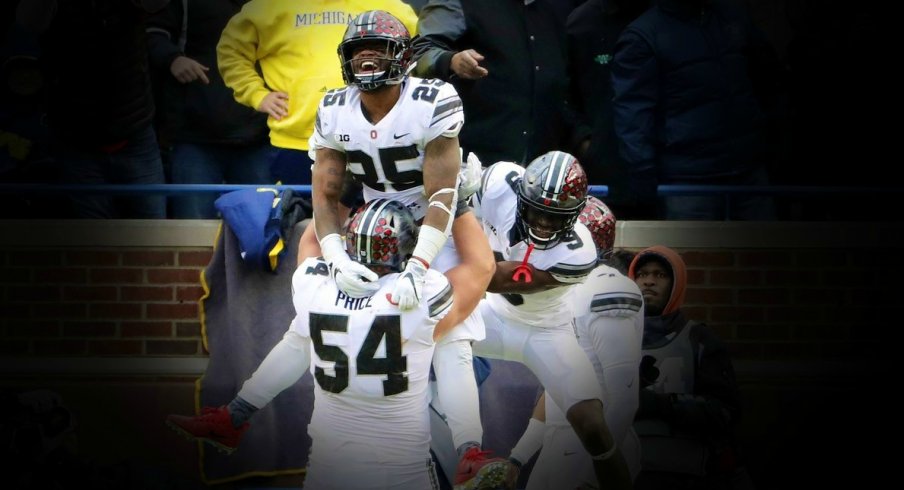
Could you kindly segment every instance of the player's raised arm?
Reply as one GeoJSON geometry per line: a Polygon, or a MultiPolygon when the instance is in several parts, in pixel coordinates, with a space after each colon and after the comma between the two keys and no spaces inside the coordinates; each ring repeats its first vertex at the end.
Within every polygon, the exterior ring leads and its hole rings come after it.
{"type": "Polygon", "coordinates": [[[373,293],[379,287],[376,283],[377,275],[362,265],[351,260],[347,254],[340,233],[341,221],[338,210],[339,200],[342,191],[346,165],[345,154],[335,149],[321,147],[316,150],[315,164],[313,168],[312,201],[315,230],[319,239],[321,251],[339,288],[352,297],[362,297],[373,293]]]}
{"type": "Polygon", "coordinates": [[[483,296],[495,270],[495,262],[492,251],[486,238],[481,225],[471,211],[454,220],[452,233],[456,248],[461,258],[461,263],[446,272],[445,275],[454,286],[454,303],[451,311],[437,326],[434,332],[434,339],[438,340],[450,330],[463,321],[475,308],[483,296]]]}
{"type": "Polygon", "coordinates": [[[460,151],[457,137],[438,136],[428,143],[425,148],[423,175],[425,193],[428,198],[428,206],[413,255],[399,279],[391,299],[403,310],[414,308],[419,303],[425,274],[433,260],[443,248],[451,229],[457,203],[457,178],[460,167],[460,151]]]}

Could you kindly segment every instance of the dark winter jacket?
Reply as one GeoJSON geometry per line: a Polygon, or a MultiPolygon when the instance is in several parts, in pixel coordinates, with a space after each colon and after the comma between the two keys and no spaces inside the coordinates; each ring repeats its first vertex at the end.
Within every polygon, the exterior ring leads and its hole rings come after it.
{"type": "Polygon", "coordinates": [[[135,133],[151,124],[155,110],[151,92],[144,22],[148,13],[127,0],[60,0],[49,27],[41,39],[41,60],[48,76],[49,101],[48,118],[55,137],[86,148],[95,149],[129,140],[135,133]]]}
{"type": "Polygon", "coordinates": [[[162,119],[163,133],[168,141],[217,144],[248,144],[268,141],[267,116],[239,103],[234,99],[233,91],[224,84],[217,66],[216,47],[222,31],[232,16],[236,14],[247,0],[171,0],[167,8],[152,16],[148,22],[148,41],[151,64],[160,71],[158,79],[162,82],[162,119]],[[170,71],[171,64],[179,56],[185,55],[210,69],[205,73],[211,83],[205,85],[200,80],[184,84],[177,81],[170,71]]]}
{"type": "Polygon", "coordinates": [[[459,137],[465,152],[475,152],[486,166],[502,159],[525,164],[545,152],[557,149],[567,140],[565,105],[567,87],[566,46],[563,13],[549,0],[450,0],[446,2],[431,2],[420,11],[418,27],[419,39],[414,42],[416,65],[413,75],[425,78],[439,78],[453,83],[462,99],[466,121],[459,137]],[[476,80],[459,79],[450,68],[452,55],[466,49],[474,49],[486,58],[480,64],[490,72],[486,77],[476,80]]]}
{"type": "Polygon", "coordinates": [[[645,198],[653,196],[657,183],[710,184],[728,184],[762,164],[764,113],[754,93],[748,65],[752,51],[770,48],[744,10],[731,0],[659,0],[655,5],[626,28],[617,42],[612,79],[614,90],[615,126],[621,145],[621,152],[632,171],[632,191],[645,198]]]}
{"type": "Polygon", "coordinates": [[[620,219],[629,218],[620,214],[620,204],[626,201],[623,192],[627,184],[627,167],[618,154],[618,146],[613,121],[611,69],[616,42],[622,30],[649,7],[651,0],[588,0],[572,11],[568,18],[567,28],[569,51],[569,74],[571,82],[572,105],[578,117],[579,125],[575,139],[582,140],[589,138],[590,143],[586,153],[577,155],[586,171],[591,184],[609,185],[609,193],[606,202],[620,219]]]}

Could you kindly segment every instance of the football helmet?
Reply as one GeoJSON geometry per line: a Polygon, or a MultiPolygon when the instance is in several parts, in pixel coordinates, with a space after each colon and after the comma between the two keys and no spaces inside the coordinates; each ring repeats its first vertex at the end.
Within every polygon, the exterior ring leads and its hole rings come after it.
{"type": "Polygon", "coordinates": [[[588,181],[585,171],[575,157],[568,153],[560,151],[551,151],[533,160],[526,168],[517,188],[519,201],[517,212],[517,220],[523,234],[538,249],[550,248],[569,235],[584,205],[588,189],[588,181]]]}
{"type": "Polygon", "coordinates": [[[606,204],[599,199],[593,196],[588,196],[585,204],[577,219],[588,228],[592,236],[598,252],[598,258],[600,262],[606,262],[612,254],[615,240],[615,235],[616,217],[606,204]]]}
{"type": "Polygon", "coordinates": [[[397,201],[382,199],[375,199],[360,207],[352,217],[346,235],[346,251],[352,259],[366,266],[378,274],[383,275],[393,272],[401,272],[415,247],[418,227],[409,209],[397,201]]]}
{"type": "Polygon", "coordinates": [[[371,91],[386,85],[401,83],[405,79],[412,56],[411,41],[410,35],[405,25],[390,13],[380,10],[370,10],[360,14],[350,21],[338,49],[344,83],[357,85],[361,91],[371,91]],[[379,56],[354,59],[354,51],[366,46],[383,53],[379,56]]]}

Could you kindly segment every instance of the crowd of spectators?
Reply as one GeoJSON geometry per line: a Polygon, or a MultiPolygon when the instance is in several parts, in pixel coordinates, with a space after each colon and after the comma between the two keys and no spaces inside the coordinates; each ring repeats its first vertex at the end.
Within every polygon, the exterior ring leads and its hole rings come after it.
{"type": "Polygon", "coordinates": [[[88,194],[84,192],[16,192],[16,184],[310,184],[305,132],[322,91],[341,84],[333,42],[305,43],[304,27],[339,36],[353,13],[370,7],[392,10],[416,33],[414,76],[441,78],[454,84],[464,103],[466,124],[460,135],[463,149],[477,153],[486,166],[501,159],[523,164],[553,148],[568,150],[582,160],[593,185],[608,185],[607,201],[621,219],[840,219],[890,216],[889,207],[874,205],[881,196],[894,196],[898,186],[881,168],[887,138],[867,111],[881,101],[885,79],[878,49],[883,44],[873,3],[836,8],[836,2],[744,0],[500,0],[491,8],[476,0],[403,0],[316,2],[295,13],[287,3],[272,23],[260,24],[258,1],[193,2],[190,9],[184,0],[39,0],[5,3],[0,51],[0,209],[4,218],[216,218],[212,194],[88,194]],[[667,195],[657,186],[668,185],[847,188],[843,193],[792,192],[667,195]],[[869,172],[829,172],[824,162],[840,159],[850,168],[869,167],[869,172]],[[325,46],[322,53],[291,48],[294,42],[325,46]],[[285,22],[300,28],[283,34],[285,22]]]}

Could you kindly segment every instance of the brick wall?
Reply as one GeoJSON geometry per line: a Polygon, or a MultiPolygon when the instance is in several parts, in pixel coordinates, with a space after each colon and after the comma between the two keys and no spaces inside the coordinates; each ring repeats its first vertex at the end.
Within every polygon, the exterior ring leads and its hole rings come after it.
{"type": "MultiPolygon", "coordinates": [[[[205,357],[200,339],[197,300],[203,295],[199,275],[210,260],[216,222],[195,222],[194,228],[169,222],[110,225],[93,222],[67,222],[68,232],[52,240],[42,239],[55,228],[50,222],[34,234],[35,225],[5,224],[6,243],[0,242],[0,331],[2,356],[37,357],[205,357]]],[[[851,225],[845,231],[829,224],[761,225],[730,223],[687,226],[652,222],[620,223],[619,246],[635,251],[656,243],[673,244],[689,265],[689,287],[685,309],[690,317],[709,323],[729,345],[737,361],[822,360],[869,357],[880,341],[872,325],[882,317],[881,305],[893,303],[893,290],[881,287],[879,274],[901,264],[901,255],[891,251],[883,237],[896,233],[895,227],[873,228],[851,225]],[[883,257],[884,268],[867,269],[863,266],[876,255],[883,257]],[[841,234],[849,240],[833,243],[841,234]]]]}
{"type": "Polygon", "coordinates": [[[210,248],[115,248],[98,246],[75,249],[41,248],[35,247],[9,248],[0,252],[3,342],[2,355],[31,356],[186,356],[202,355],[197,301],[203,293],[199,278],[212,253],[210,248]]]}
{"type": "Polygon", "coordinates": [[[856,257],[863,251],[829,248],[820,250],[789,248],[763,249],[704,250],[692,249],[679,249],[689,268],[689,285],[685,310],[689,317],[704,321],[715,329],[722,339],[728,342],[735,359],[774,360],[840,359],[867,354],[879,341],[869,333],[877,331],[872,327],[877,317],[875,308],[862,307],[867,298],[879,298],[883,292],[876,281],[878,271],[863,270],[856,257]]]}
{"type": "MultiPolygon", "coordinates": [[[[688,264],[690,285],[685,308],[690,317],[708,322],[729,345],[740,379],[745,415],[738,435],[747,451],[748,465],[760,489],[826,488],[856,481],[852,488],[862,488],[868,479],[853,468],[892,466],[882,454],[854,449],[874,446],[876,436],[872,430],[843,430],[851,420],[891,419],[890,406],[877,399],[894,368],[882,348],[894,344],[888,341],[898,322],[900,287],[895,280],[904,277],[904,257],[900,252],[904,227],[895,223],[702,223],[620,222],[615,246],[636,251],[653,244],[667,244],[678,250],[688,264]],[[843,451],[844,467],[829,474],[823,469],[837,458],[843,451]]],[[[201,344],[197,301],[202,293],[198,276],[209,260],[217,229],[217,221],[165,221],[0,222],[0,389],[48,389],[58,392],[79,418],[79,442],[83,458],[111,465],[126,458],[190,480],[198,480],[196,448],[162,426],[166,413],[194,411],[194,380],[205,372],[207,358],[201,344]]]]}

